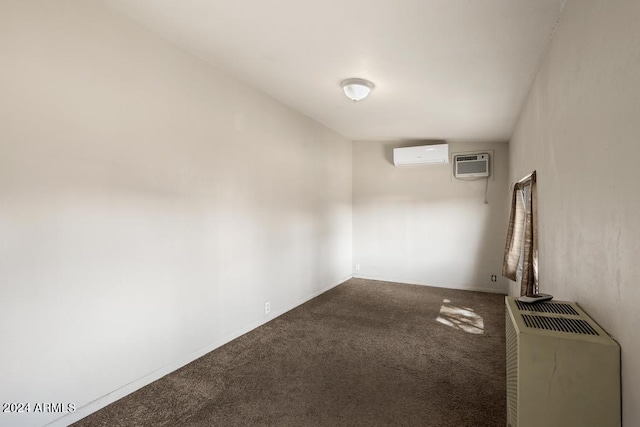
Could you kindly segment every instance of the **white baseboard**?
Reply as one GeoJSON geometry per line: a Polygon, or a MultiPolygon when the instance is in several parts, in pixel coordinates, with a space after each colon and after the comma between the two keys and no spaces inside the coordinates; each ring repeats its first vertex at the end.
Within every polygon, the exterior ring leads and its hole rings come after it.
{"type": "Polygon", "coordinates": [[[221,339],[171,364],[157,370],[114,391],[107,394],[89,403],[78,408],[75,412],[67,414],[45,425],[47,426],[58,427],[65,427],[85,417],[122,398],[180,368],[214,350],[295,308],[320,295],[352,278],[352,275],[348,275],[309,296],[298,301],[288,308],[275,312],[267,318],[262,319],[228,335],[221,339]]]}
{"type": "Polygon", "coordinates": [[[491,293],[505,295],[509,294],[507,289],[498,289],[491,287],[480,287],[476,286],[468,287],[456,287],[444,286],[435,284],[414,282],[409,281],[390,278],[370,276],[360,275],[354,275],[353,278],[390,282],[434,287],[449,289],[472,291],[491,293]]]}

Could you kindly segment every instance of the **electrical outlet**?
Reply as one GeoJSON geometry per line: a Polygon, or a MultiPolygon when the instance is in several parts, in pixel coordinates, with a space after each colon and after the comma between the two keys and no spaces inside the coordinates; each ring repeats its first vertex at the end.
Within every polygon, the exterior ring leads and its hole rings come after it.
{"type": "Polygon", "coordinates": [[[269,314],[270,312],[270,302],[265,302],[265,314],[269,314]]]}
{"type": "Polygon", "coordinates": [[[360,264],[355,264],[355,270],[358,271],[360,270],[360,264]]]}
{"type": "Polygon", "coordinates": [[[496,282],[497,280],[497,276],[495,275],[491,275],[491,280],[492,282],[496,282]]]}

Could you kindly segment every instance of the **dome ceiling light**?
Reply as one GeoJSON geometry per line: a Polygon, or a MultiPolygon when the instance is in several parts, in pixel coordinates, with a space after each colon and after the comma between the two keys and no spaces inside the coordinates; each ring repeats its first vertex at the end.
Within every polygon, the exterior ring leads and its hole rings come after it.
{"type": "Polygon", "coordinates": [[[347,97],[355,102],[359,101],[367,97],[373,88],[375,87],[373,83],[367,80],[359,78],[350,78],[342,81],[341,86],[344,92],[347,97]]]}

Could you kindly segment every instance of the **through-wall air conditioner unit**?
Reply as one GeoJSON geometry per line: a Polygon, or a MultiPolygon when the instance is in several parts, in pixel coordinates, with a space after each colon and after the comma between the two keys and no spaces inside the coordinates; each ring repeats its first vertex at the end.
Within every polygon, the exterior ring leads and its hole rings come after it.
{"type": "Polygon", "coordinates": [[[412,147],[396,148],[393,150],[394,166],[413,165],[440,164],[449,163],[449,157],[448,144],[438,144],[436,145],[418,146],[412,147]]]}
{"type": "Polygon", "coordinates": [[[483,153],[479,154],[463,154],[454,156],[454,177],[459,178],[489,177],[490,173],[489,164],[490,155],[487,153],[483,153]]]}
{"type": "Polygon", "coordinates": [[[511,297],[506,298],[507,425],[513,427],[552,427],[619,426],[621,422],[620,346],[575,303],[556,301],[528,304],[511,297]]]}

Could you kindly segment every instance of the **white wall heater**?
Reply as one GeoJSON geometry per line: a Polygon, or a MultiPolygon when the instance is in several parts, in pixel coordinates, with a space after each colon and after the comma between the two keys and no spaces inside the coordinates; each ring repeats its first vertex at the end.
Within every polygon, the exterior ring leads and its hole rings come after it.
{"type": "Polygon", "coordinates": [[[620,350],[618,344],[575,303],[555,301],[525,304],[512,297],[506,297],[507,425],[513,427],[553,427],[620,426],[621,420],[620,350]]]}

